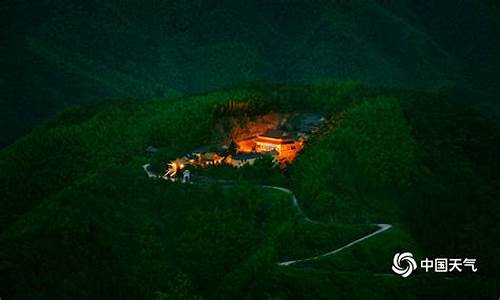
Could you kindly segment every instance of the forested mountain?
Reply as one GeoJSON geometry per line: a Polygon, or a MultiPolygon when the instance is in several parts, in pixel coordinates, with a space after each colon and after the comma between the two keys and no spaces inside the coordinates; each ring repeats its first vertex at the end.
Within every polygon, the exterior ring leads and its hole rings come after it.
{"type": "Polygon", "coordinates": [[[46,117],[69,105],[119,98],[143,99],[200,92],[245,81],[259,80],[300,81],[310,82],[327,79],[351,79],[386,85],[446,89],[455,90],[469,101],[493,108],[492,102],[500,93],[496,81],[500,73],[500,38],[499,23],[493,1],[422,1],[412,0],[398,1],[366,0],[344,1],[261,0],[245,1],[109,1],[7,0],[0,3],[0,15],[3,25],[0,30],[2,42],[0,49],[0,146],[8,144],[46,117]]]}
{"type": "Polygon", "coordinates": [[[500,7],[496,0],[191,0],[86,0],[0,0],[0,273],[0,299],[325,299],[496,299],[500,293],[500,168],[500,82],[500,7]],[[417,258],[476,259],[477,269],[443,273],[424,271],[420,265],[407,279],[390,267],[396,254],[409,251],[417,258]],[[238,142],[252,140],[283,146],[268,152],[241,153],[238,142]],[[318,121],[306,131],[296,130],[301,117],[318,121]],[[185,168],[188,180],[164,173],[175,167],[176,172],[185,168]],[[276,149],[286,149],[286,164],[276,149]],[[254,156],[254,163],[245,165],[244,157],[254,156]],[[200,148],[220,151],[201,154],[200,148]],[[264,129],[274,129],[266,138],[264,129]],[[212,160],[201,159],[210,153],[212,160]]]}
{"type": "Polygon", "coordinates": [[[254,83],[187,97],[162,98],[142,103],[122,101],[76,107],[63,111],[12,145],[0,151],[0,291],[7,299],[86,299],[90,298],[149,299],[409,299],[435,298],[446,299],[495,298],[499,292],[499,197],[500,131],[496,124],[470,106],[458,105],[453,97],[442,93],[372,87],[352,82],[323,82],[315,85],[254,83]],[[162,171],[167,162],[213,140],[215,125],[221,121],[218,106],[240,102],[258,111],[283,113],[321,111],[330,124],[307,143],[295,162],[285,170],[263,163],[238,169],[219,167],[193,170],[196,177],[213,179],[195,184],[181,184],[147,176],[143,169],[145,162],[157,163],[162,171]],[[410,250],[417,257],[465,257],[477,259],[478,272],[430,273],[419,270],[406,279],[391,272],[393,253],[410,250]],[[286,266],[276,263],[321,254],[344,245],[374,231],[379,223],[392,224],[391,229],[331,256],[286,266]],[[265,187],[271,185],[288,188],[295,194],[302,213],[297,213],[289,193],[265,187]],[[148,145],[155,145],[159,151],[152,158],[145,150],[148,145]]]}

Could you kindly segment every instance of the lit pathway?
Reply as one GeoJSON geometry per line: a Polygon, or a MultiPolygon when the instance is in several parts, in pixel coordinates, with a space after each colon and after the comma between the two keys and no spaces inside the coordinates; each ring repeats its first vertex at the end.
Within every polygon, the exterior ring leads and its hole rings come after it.
{"type": "Polygon", "coordinates": [[[333,255],[362,241],[368,239],[385,231],[393,227],[389,224],[376,224],[379,228],[378,230],[363,237],[341,247],[323,254],[307,258],[296,260],[287,261],[278,263],[278,265],[283,266],[288,266],[296,263],[316,260],[319,259],[329,256],[333,255]]]}
{"type": "Polygon", "coordinates": [[[142,166],[144,171],[145,171],[149,178],[157,178],[159,177],[155,174],[149,169],[150,165],[151,164],[146,164],[142,166]]]}
{"type": "MultiPolygon", "coordinates": [[[[313,261],[336,254],[352,246],[375,236],[392,228],[392,225],[388,224],[373,224],[379,227],[379,229],[367,235],[349,243],[341,247],[319,255],[302,259],[286,261],[277,263],[280,266],[289,266],[293,264],[302,262],[313,261]]],[[[294,193],[290,190],[284,187],[270,186],[263,185],[262,188],[268,189],[272,189],[276,190],[281,191],[291,196],[292,200],[292,204],[296,210],[298,214],[302,215],[306,222],[318,224],[322,224],[322,222],[312,220],[305,215],[302,210],[294,193]]],[[[148,163],[142,166],[144,170],[150,178],[159,178],[159,176],[150,171],[148,163]]],[[[226,179],[220,182],[230,183],[226,179]]]]}
{"type": "MultiPolygon", "coordinates": [[[[288,266],[296,263],[317,260],[337,253],[354,245],[363,241],[379,234],[393,227],[389,224],[373,224],[378,226],[379,229],[367,235],[345,245],[339,248],[320,255],[302,259],[286,261],[278,263],[278,265],[283,266],[288,266]]],[[[264,188],[278,190],[288,194],[292,197],[292,204],[299,214],[303,216],[306,222],[321,224],[321,222],[315,221],[312,220],[305,215],[302,210],[298,203],[297,199],[294,193],[290,190],[282,187],[270,186],[261,186],[264,188]]]]}
{"type": "Polygon", "coordinates": [[[292,199],[292,204],[297,211],[297,213],[303,216],[306,222],[319,224],[322,222],[314,221],[312,220],[305,215],[302,210],[294,193],[290,190],[282,187],[272,186],[261,186],[264,188],[268,189],[272,189],[281,191],[290,195],[292,199]]]}

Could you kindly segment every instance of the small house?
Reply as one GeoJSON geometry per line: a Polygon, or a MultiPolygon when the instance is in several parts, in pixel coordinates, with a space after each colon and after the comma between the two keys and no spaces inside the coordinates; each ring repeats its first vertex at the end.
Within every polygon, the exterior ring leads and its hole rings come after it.
{"type": "Polygon", "coordinates": [[[240,153],[242,154],[238,154],[228,157],[227,162],[231,165],[235,167],[241,167],[245,165],[252,165],[254,164],[256,160],[261,159],[263,156],[261,154],[255,153],[240,153]]]}
{"type": "Polygon", "coordinates": [[[219,164],[224,160],[227,150],[226,148],[218,146],[205,146],[207,147],[202,147],[197,149],[192,152],[192,155],[197,158],[197,162],[201,164],[202,165],[214,165],[219,164]]]}

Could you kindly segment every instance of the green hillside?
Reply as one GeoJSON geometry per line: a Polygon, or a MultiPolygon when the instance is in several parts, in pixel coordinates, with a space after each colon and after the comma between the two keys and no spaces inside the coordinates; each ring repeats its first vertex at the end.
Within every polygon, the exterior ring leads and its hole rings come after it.
{"type": "Polygon", "coordinates": [[[443,1],[428,3],[414,0],[398,1],[301,1],[297,0],[249,1],[110,1],[19,1],[7,0],[0,3],[0,17],[5,25],[0,29],[3,45],[0,49],[0,114],[0,146],[7,145],[30,130],[43,119],[70,105],[125,98],[145,99],[203,92],[245,81],[266,80],[311,82],[318,79],[361,80],[372,83],[395,86],[435,88],[453,88],[470,96],[469,101],[485,107],[491,111],[498,111],[494,101],[500,93],[496,79],[500,73],[499,26],[491,9],[493,1],[443,1]]]}
{"type": "Polygon", "coordinates": [[[0,151],[0,291],[7,299],[102,298],[160,299],[220,299],[367,298],[489,298],[498,296],[500,262],[497,247],[500,235],[498,221],[500,214],[498,156],[495,152],[500,143],[499,128],[481,113],[442,93],[390,88],[378,88],[354,82],[323,81],[310,84],[253,83],[186,97],[159,98],[141,103],[124,100],[70,108],[58,114],[15,143],[0,151]],[[213,128],[220,118],[217,107],[230,102],[251,103],[256,112],[322,112],[331,125],[310,141],[294,163],[285,170],[251,167],[230,183],[182,184],[148,178],[141,166],[154,160],[165,162],[199,146],[211,143],[217,134],[213,128]],[[390,269],[393,253],[407,250],[423,257],[477,257],[478,273],[457,273],[449,277],[417,273],[407,280],[395,275],[390,269]],[[342,246],[375,230],[374,224],[392,224],[392,229],[335,255],[290,266],[278,266],[277,262],[317,255],[342,246]],[[289,194],[262,187],[276,182],[294,192],[306,218],[295,211],[289,194]],[[144,150],[151,144],[161,151],[152,160],[144,150]]]}

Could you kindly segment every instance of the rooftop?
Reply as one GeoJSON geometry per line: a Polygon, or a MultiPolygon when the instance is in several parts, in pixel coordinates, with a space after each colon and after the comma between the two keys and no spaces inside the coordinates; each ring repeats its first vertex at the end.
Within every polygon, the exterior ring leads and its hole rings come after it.
{"type": "Polygon", "coordinates": [[[304,125],[312,125],[319,126],[323,121],[324,123],[325,119],[322,115],[314,113],[304,113],[303,116],[302,123],[303,121],[304,125]]]}
{"type": "Polygon", "coordinates": [[[268,130],[263,134],[258,137],[260,137],[264,138],[283,139],[287,139],[289,138],[288,134],[281,130],[271,129],[269,130],[268,130]]]}
{"type": "Polygon", "coordinates": [[[260,137],[255,140],[258,144],[259,142],[262,143],[271,144],[275,145],[290,144],[294,143],[294,141],[288,138],[283,140],[280,138],[272,138],[264,137],[260,137]]]}

